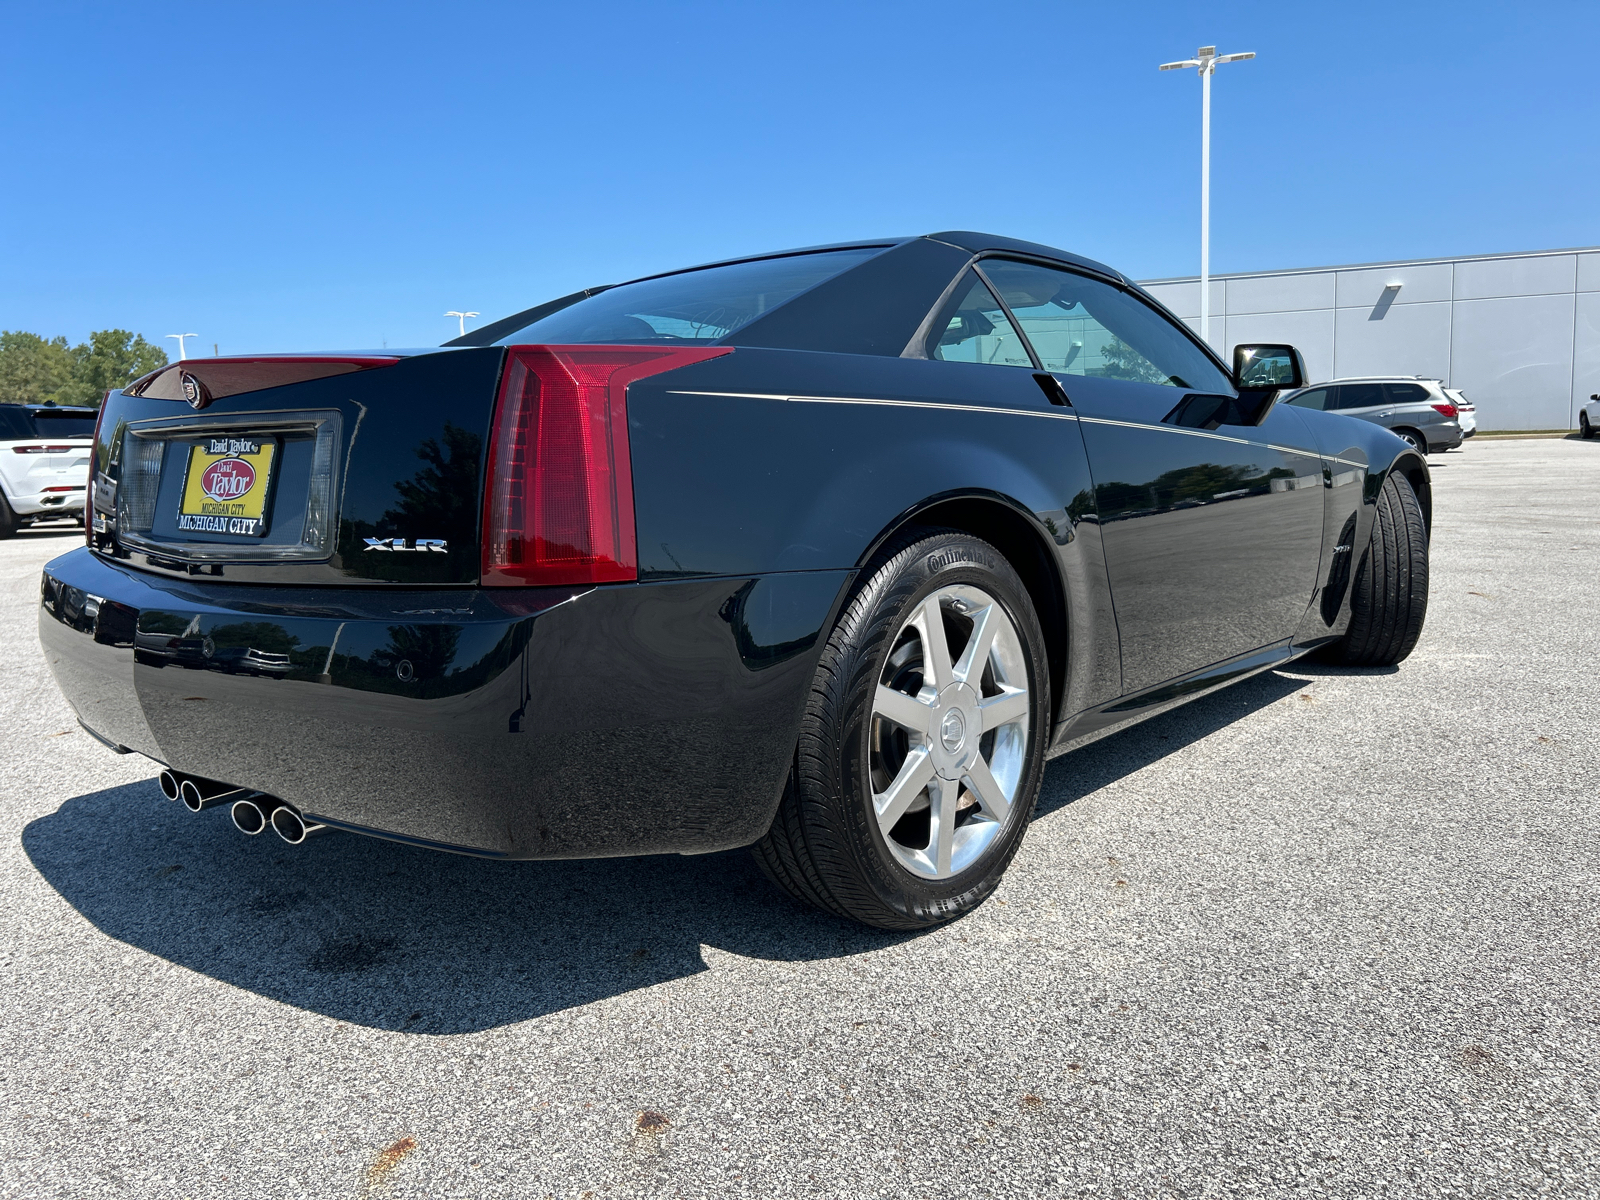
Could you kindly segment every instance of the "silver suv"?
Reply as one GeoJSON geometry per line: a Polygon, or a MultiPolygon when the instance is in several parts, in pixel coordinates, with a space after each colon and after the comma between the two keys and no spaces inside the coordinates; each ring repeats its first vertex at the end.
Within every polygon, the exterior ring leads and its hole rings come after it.
{"type": "Polygon", "coordinates": [[[1283,397],[1281,403],[1326,411],[1335,411],[1385,426],[1424,454],[1459,448],[1464,437],[1455,402],[1446,394],[1440,381],[1416,376],[1342,378],[1300,389],[1283,397]]]}

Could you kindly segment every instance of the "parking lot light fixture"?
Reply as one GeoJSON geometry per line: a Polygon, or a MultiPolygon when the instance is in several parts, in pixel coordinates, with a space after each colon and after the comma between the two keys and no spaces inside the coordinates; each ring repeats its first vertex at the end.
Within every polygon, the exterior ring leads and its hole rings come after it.
{"type": "Polygon", "coordinates": [[[194,336],[198,336],[196,333],[191,332],[187,333],[165,335],[166,338],[176,339],[178,342],[178,357],[180,361],[186,360],[185,343],[184,339],[194,336]]]}
{"type": "Polygon", "coordinates": [[[1197,68],[1202,82],[1202,146],[1200,307],[1201,337],[1209,346],[1209,190],[1210,158],[1210,80],[1217,64],[1248,60],[1255,57],[1254,51],[1217,56],[1215,46],[1203,46],[1198,49],[1194,58],[1158,65],[1161,71],[1197,68]]]}
{"type": "Polygon", "coordinates": [[[465,319],[475,317],[481,314],[475,311],[466,311],[450,310],[443,314],[447,317],[458,317],[460,336],[464,336],[465,330],[464,325],[465,319]]]}

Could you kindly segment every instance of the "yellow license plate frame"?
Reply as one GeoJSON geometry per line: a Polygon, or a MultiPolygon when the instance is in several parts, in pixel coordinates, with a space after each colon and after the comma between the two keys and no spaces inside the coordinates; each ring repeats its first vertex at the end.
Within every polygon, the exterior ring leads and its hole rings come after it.
{"type": "Polygon", "coordinates": [[[179,532],[261,539],[268,531],[269,502],[277,458],[277,443],[273,438],[217,436],[189,444],[177,521],[179,532]]]}

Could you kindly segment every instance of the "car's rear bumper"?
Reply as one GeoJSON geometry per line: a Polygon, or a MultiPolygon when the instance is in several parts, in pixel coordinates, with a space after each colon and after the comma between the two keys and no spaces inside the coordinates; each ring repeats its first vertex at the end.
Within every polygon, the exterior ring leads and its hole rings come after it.
{"type": "Polygon", "coordinates": [[[781,791],[822,634],[851,571],[813,572],[594,588],[433,590],[272,588],[160,578],[115,565],[81,547],[47,564],[41,585],[40,636],[50,667],[84,725],[105,742],[140,752],[183,772],[268,792],[328,824],[465,852],[519,859],[710,851],[747,844],[766,831],[781,791]],[[290,659],[288,672],[259,673],[241,646],[290,659]]]}
{"type": "Polygon", "coordinates": [[[71,491],[39,492],[26,492],[7,499],[12,509],[19,516],[62,515],[81,514],[85,506],[85,490],[81,487],[71,491]]]}

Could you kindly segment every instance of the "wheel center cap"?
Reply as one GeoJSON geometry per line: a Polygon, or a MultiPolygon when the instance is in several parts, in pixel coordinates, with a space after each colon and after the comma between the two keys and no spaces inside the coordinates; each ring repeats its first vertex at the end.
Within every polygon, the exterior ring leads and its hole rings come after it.
{"type": "Polygon", "coordinates": [[[978,751],[981,726],[977,694],[965,684],[953,684],[945,689],[938,698],[925,736],[937,774],[948,780],[958,780],[978,751]]]}
{"type": "Polygon", "coordinates": [[[944,749],[951,754],[958,754],[963,746],[966,734],[966,722],[962,711],[957,708],[951,708],[945,714],[940,725],[940,736],[944,749]]]}

